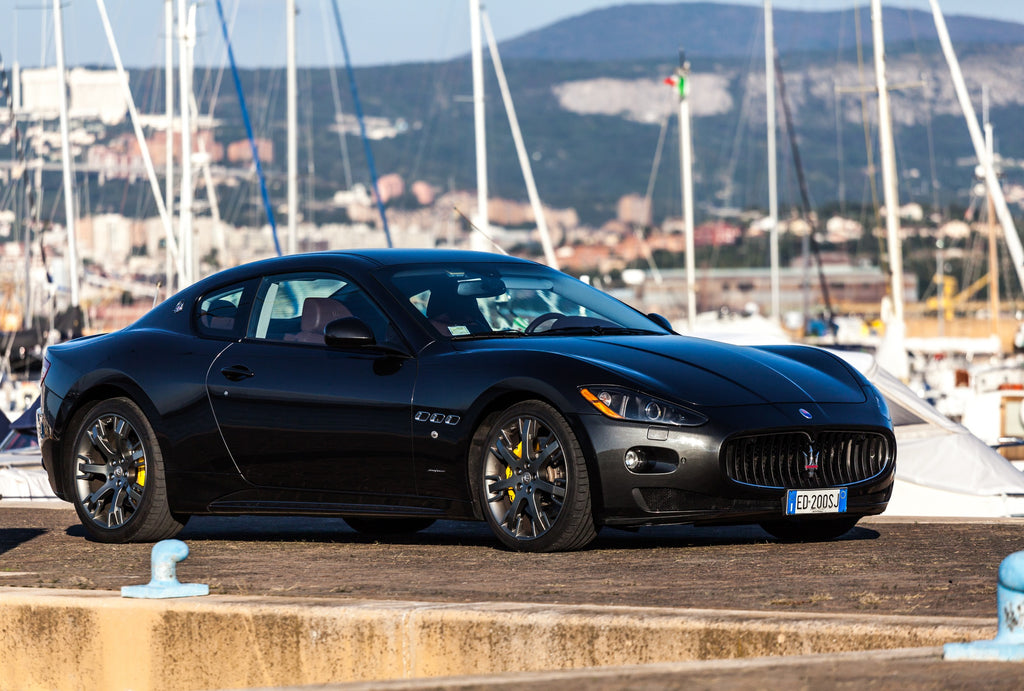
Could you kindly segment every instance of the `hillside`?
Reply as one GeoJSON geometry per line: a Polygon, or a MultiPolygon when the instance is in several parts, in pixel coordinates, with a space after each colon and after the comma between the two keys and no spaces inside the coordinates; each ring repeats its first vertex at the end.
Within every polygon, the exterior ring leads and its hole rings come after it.
{"type": "MultiPolygon", "coordinates": [[[[695,2],[673,4],[626,5],[610,7],[569,18],[503,43],[500,47],[505,58],[571,61],[613,61],[661,59],[675,54],[679,47],[684,47],[688,54],[704,59],[748,56],[753,50],[763,54],[763,10],[758,6],[695,2]]],[[[819,52],[833,53],[853,48],[857,44],[853,10],[821,12],[792,11],[776,8],[773,12],[777,49],[780,54],[819,52]]],[[[962,47],[978,44],[990,46],[1024,44],[1024,25],[965,16],[950,16],[946,18],[954,44],[962,47]]],[[[917,43],[929,44],[937,41],[932,15],[925,11],[885,7],[882,12],[888,46],[917,43]]],[[[869,9],[863,5],[860,10],[865,45],[872,45],[869,9]]]]}
{"type": "MultiPolygon", "coordinates": [[[[503,58],[542,200],[550,206],[576,208],[585,223],[599,224],[615,216],[618,198],[646,190],[663,119],[670,117],[664,155],[654,189],[655,221],[680,212],[678,142],[673,91],[660,82],[675,68],[675,26],[687,26],[694,39],[687,48],[692,65],[697,220],[723,207],[762,208],[767,204],[763,62],[752,43],[760,34],[761,13],[757,7],[692,3],[614,7],[570,19],[505,43],[503,58]]],[[[852,38],[853,12],[807,13],[779,11],[775,16],[788,94],[814,203],[855,208],[870,203],[861,97],[834,90],[874,82],[869,50],[864,75],[858,73],[854,48],[837,49],[836,41],[852,38]]],[[[364,112],[404,125],[396,137],[372,142],[379,173],[399,173],[406,181],[425,180],[439,189],[475,189],[475,174],[470,69],[465,60],[356,69],[364,112]]],[[[932,19],[925,12],[887,10],[887,37],[921,39],[888,48],[890,83],[921,84],[892,94],[903,201],[967,206],[974,156],[941,53],[924,37],[932,19]]],[[[991,115],[1009,183],[1022,180],[1022,171],[1015,161],[1024,148],[1024,26],[962,17],[948,17],[978,109],[982,84],[992,91],[991,115]]],[[[303,185],[323,200],[344,186],[344,165],[336,131],[330,74],[326,69],[302,70],[300,170],[311,171],[303,185]]],[[[269,167],[275,196],[281,189],[285,144],[284,70],[250,70],[241,75],[258,136],[273,138],[278,157],[269,167]]],[[[525,200],[526,194],[493,71],[488,67],[486,90],[491,194],[525,200]]],[[[244,137],[236,96],[229,80],[223,80],[215,114],[225,122],[215,135],[223,144],[244,137]]],[[[146,71],[131,76],[138,101],[160,113],[162,92],[160,71],[146,71]]],[[[261,219],[254,187],[244,184],[225,195],[239,222],[261,219]]],[[[783,131],[779,135],[782,208],[795,205],[799,197],[783,131]]],[[[347,139],[355,181],[369,182],[360,141],[352,133],[347,139]]],[[[355,111],[343,76],[340,84],[345,114],[355,111]]],[[[865,103],[870,125],[876,117],[873,96],[865,103]]],[[[205,111],[211,96],[202,94],[200,108],[205,111]]],[[[125,204],[117,191],[109,204],[125,204]]]]}

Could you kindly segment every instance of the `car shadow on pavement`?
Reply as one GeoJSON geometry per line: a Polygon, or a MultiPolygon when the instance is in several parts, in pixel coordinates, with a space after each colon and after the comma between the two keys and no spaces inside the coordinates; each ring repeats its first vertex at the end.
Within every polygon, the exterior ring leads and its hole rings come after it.
{"type": "MultiPolygon", "coordinates": [[[[307,542],[331,544],[385,544],[419,546],[441,545],[483,546],[501,549],[485,523],[468,521],[440,521],[418,533],[391,535],[365,535],[352,530],[341,518],[277,517],[203,517],[193,517],[178,537],[187,541],[273,542],[307,542]]],[[[785,544],[754,525],[698,527],[685,525],[646,527],[635,530],[623,530],[607,527],[602,529],[597,539],[585,551],[641,549],[698,546],[720,546],[762,544],[785,544]]],[[[873,529],[859,526],[833,541],[858,541],[879,539],[880,533],[873,529]]],[[[76,526],[68,530],[70,536],[74,530],[82,530],[76,526]]]]}
{"type": "Polygon", "coordinates": [[[771,535],[755,524],[727,526],[695,526],[689,525],[644,527],[635,532],[605,528],[590,548],[627,549],[647,549],[661,547],[700,547],[769,544],[782,544],[847,541],[873,540],[880,538],[880,533],[870,528],[856,527],[838,538],[800,541],[783,541],[771,535]]]}
{"type": "Polygon", "coordinates": [[[187,541],[313,542],[322,543],[364,544],[379,543],[401,545],[495,545],[496,541],[482,522],[440,521],[431,527],[417,533],[389,535],[365,535],[353,530],[341,518],[275,517],[217,517],[204,516],[192,518],[177,538],[187,541]]]}
{"type": "Polygon", "coordinates": [[[4,528],[0,530],[0,555],[32,540],[44,534],[49,531],[44,529],[34,528],[4,528]]]}
{"type": "MultiPolygon", "coordinates": [[[[605,529],[591,548],[626,549],[648,549],[658,547],[696,547],[765,544],[786,544],[786,542],[773,537],[755,524],[728,526],[662,526],[642,528],[635,532],[612,529],[605,529]]],[[[826,542],[872,540],[880,538],[880,534],[876,530],[857,526],[839,538],[831,540],[810,540],[806,542],[826,542]]]]}

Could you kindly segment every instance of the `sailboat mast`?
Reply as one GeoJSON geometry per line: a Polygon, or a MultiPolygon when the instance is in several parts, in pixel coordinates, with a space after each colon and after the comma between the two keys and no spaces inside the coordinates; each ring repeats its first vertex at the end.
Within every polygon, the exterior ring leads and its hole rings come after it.
{"type": "Polygon", "coordinates": [[[189,8],[187,0],[179,0],[178,7],[179,41],[179,71],[182,162],[180,200],[180,235],[184,260],[184,275],[180,282],[181,288],[194,282],[194,250],[192,224],[193,188],[192,177],[191,150],[191,121],[189,103],[189,95],[192,89],[192,75],[191,64],[194,41],[194,5],[189,8]]]}
{"type": "Polygon", "coordinates": [[[1024,288],[1024,251],[1010,212],[992,166],[985,153],[985,145],[956,54],[952,46],[947,26],[936,0],[930,0],[932,11],[940,43],[947,61],[959,103],[963,112],[974,149],[979,162],[983,166],[986,185],[993,199],[996,215],[1002,226],[1007,245],[1020,285],[1024,288]]]}
{"type": "Polygon", "coordinates": [[[696,325],[696,309],[694,219],[693,207],[692,150],[691,120],[688,93],[689,64],[685,59],[685,52],[680,49],[680,64],[677,70],[679,102],[680,142],[680,159],[685,241],[685,258],[687,297],[687,321],[689,333],[694,333],[696,325]]]}
{"type": "Polygon", "coordinates": [[[295,254],[297,250],[297,228],[298,206],[297,179],[297,98],[295,0],[286,0],[287,84],[287,194],[288,216],[288,254],[295,254]]]}
{"type": "Polygon", "coordinates": [[[899,206],[892,126],[888,87],[885,69],[885,54],[881,4],[881,0],[871,0],[874,56],[879,114],[879,135],[882,164],[883,194],[886,210],[886,226],[891,282],[891,295],[893,303],[893,317],[897,323],[902,323],[904,318],[903,309],[904,303],[902,265],[902,251],[900,241],[899,206]]]}
{"type": "Polygon", "coordinates": [[[882,317],[886,323],[885,337],[876,354],[881,365],[899,379],[906,380],[909,376],[909,362],[904,344],[906,329],[904,314],[902,251],[900,240],[899,207],[893,135],[888,87],[885,70],[885,51],[881,4],[880,0],[871,0],[871,14],[873,33],[873,43],[879,116],[879,138],[882,163],[882,177],[886,218],[887,241],[891,282],[891,313],[882,317]]]}
{"type": "MultiPolygon", "coordinates": [[[[994,199],[990,190],[987,196],[988,252],[989,270],[989,293],[991,330],[994,335],[999,333],[1000,310],[999,289],[999,273],[996,236],[996,220],[994,199]]],[[[990,166],[994,169],[995,162],[993,126],[989,120],[988,107],[988,91],[986,87],[983,91],[983,123],[986,146],[986,166],[990,166]]]]}
{"type": "Polygon", "coordinates": [[[154,165],[147,145],[136,106],[129,86],[127,73],[124,67],[105,5],[105,0],[96,0],[97,7],[115,66],[123,95],[127,105],[129,116],[154,198],[158,213],[164,225],[168,252],[175,257],[178,253],[174,240],[172,222],[163,199],[154,165]]]}
{"type": "Polygon", "coordinates": [[[63,184],[67,234],[67,258],[71,307],[77,308],[80,304],[78,270],[77,243],[75,225],[75,211],[73,181],[70,150],[67,95],[62,12],[62,0],[53,0],[54,24],[57,64],[60,119],[60,131],[62,158],[63,184]]]}
{"type": "Polygon", "coordinates": [[[471,55],[474,111],[476,160],[477,188],[477,217],[474,222],[481,233],[472,235],[474,243],[478,235],[489,238],[488,189],[484,89],[484,82],[481,29],[480,0],[469,0],[470,27],[471,33],[471,55]]]}
{"type": "Polygon", "coordinates": [[[764,0],[766,80],[767,150],[769,195],[771,315],[776,319],[781,319],[781,297],[779,263],[777,166],[776,136],[777,128],[776,122],[774,38],[772,0],[764,0]]]}
{"type": "Polygon", "coordinates": [[[524,142],[513,102],[490,21],[486,11],[482,11],[483,26],[486,36],[499,87],[505,107],[519,161],[526,185],[528,195],[535,217],[546,261],[549,266],[558,270],[559,266],[534,178],[530,161],[524,142]]]}
{"type": "MultiPolygon", "coordinates": [[[[165,197],[169,215],[173,218],[174,188],[174,143],[173,139],[174,109],[174,83],[173,60],[174,30],[174,0],[164,0],[165,43],[165,162],[165,197]]],[[[175,275],[169,241],[165,253],[165,267],[167,296],[171,294],[175,285],[175,275]]],[[[168,226],[169,239],[173,239],[173,226],[168,226]]]]}

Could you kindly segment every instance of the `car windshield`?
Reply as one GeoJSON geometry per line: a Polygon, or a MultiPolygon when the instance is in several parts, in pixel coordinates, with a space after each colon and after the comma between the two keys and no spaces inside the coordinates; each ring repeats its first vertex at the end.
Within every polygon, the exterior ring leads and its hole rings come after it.
{"type": "Polygon", "coordinates": [[[558,271],[540,265],[510,264],[469,264],[422,266],[393,270],[385,277],[385,283],[440,335],[457,339],[566,335],[664,334],[668,332],[637,311],[602,292],[558,271]]]}

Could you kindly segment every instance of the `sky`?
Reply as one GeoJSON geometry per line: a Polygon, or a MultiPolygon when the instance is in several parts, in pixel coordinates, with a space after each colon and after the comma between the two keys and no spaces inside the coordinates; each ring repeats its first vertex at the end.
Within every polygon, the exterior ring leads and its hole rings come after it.
{"type": "MultiPolygon", "coordinates": [[[[353,65],[361,66],[446,60],[469,52],[469,0],[338,0],[353,65]]],[[[229,24],[236,59],[242,67],[277,66],[285,64],[285,0],[220,0],[229,24]]],[[[0,55],[8,65],[16,60],[25,68],[55,64],[51,0],[0,0],[0,55]]],[[[129,68],[163,63],[163,2],[159,0],[104,0],[121,56],[129,68]]],[[[512,38],[566,18],[611,5],[636,4],[642,0],[492,0],[484,4],[498,41],[512,38]]],[[[63,0],[67,65],[113,65],[97,7],[99,0],[63,0]]],[[[329,0],[295,0],[299,11],[296,23],[298,64],[302,65],[344,64],[329,0]]],[[[221,65],[226,53],[215,0],[205,0],[197,6],[196,65],[221,65]]],[[[963,14],[1024,23],[1024,0],[938,0],[945,15],[963,14]]],[[[773,0],[776,9],[823,10],[866,6],[869,0],[773,0]]],[[[928,0],[900,0],[883,6],[929,10],[928,0]]],[[[764,0],[731,0],[735,4],[762,5],[764,0]]],[[[680,0],[644,0],[663,4],[680,0]]]]}

